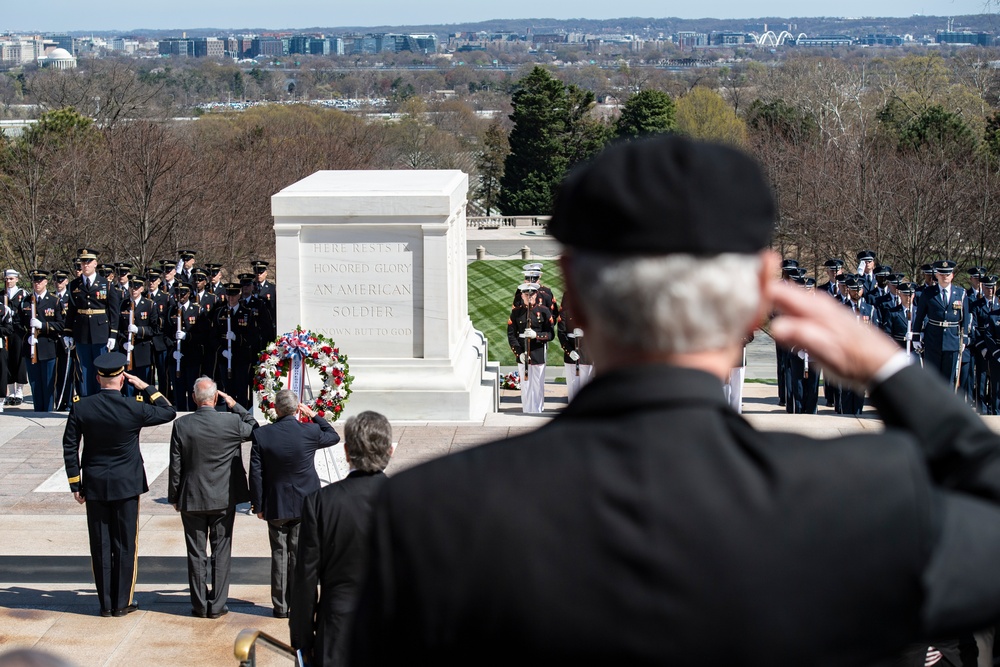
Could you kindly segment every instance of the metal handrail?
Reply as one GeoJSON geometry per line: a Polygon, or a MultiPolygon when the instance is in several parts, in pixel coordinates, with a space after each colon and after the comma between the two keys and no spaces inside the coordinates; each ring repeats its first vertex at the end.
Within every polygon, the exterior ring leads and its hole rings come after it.
{"type": "Polygon", "coordinates": [[[254,667],[256,663],[256,645],[258,641],[268,645],[279,652],[287,655],[294,663],[297,659],[296,651],[289,645],[262,631],[253,629],[244,629],[238,635],[234,644],[234,656],[239,662],[241,667],[254,667]]]}

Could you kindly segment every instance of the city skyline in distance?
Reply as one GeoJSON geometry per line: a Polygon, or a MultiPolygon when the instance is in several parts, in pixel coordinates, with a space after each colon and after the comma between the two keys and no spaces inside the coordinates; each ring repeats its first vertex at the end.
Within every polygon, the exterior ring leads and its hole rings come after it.
{"type": "Polygon", "coordinates": [[[6,8],[0,19],[0,32],[44,32],[93,31],[174,30],[208,28],[227,30],[248,29],[289,30],[315,28],[441,25],[481,22],[496,19],[608,19],[634,17],[696,19],[703,18],[742,20],[757,18],[836,17],[905,17],[917,14],[942,17],[996,13],[1000,7],[1000,0],[816,0],[807,3],[800,0],[704,0],[698,3],[671,5],[645,0],[632,0],[616,3],[581,0],[540,3],[523,0],[509,0],[501,5],[473,3],[456,7],[455,3],[442,0],[427,0],[421,3],[399,0],[372,0],[347,7],[311,0],[281,6],[273,0],[212,1],[176,0],[156,6],[140,5],[122,0],[105,0],[99,4],[54,0],[47,3],[18,3],[6,8]]]}

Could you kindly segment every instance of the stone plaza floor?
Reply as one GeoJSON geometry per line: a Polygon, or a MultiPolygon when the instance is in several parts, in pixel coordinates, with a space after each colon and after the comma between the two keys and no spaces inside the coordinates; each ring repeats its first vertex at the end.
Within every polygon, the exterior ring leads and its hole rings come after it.
{"type": "MultiPolygon", "coordinates": [[[[185,550],[180,517],[166,501],[166,472],[170,425],[146,429],[140,437],[151,490],[140,501],[139,567],[136,597],[140,610],[123,618],[100,618],[92,583],[84,508],[74,501],[66,485],[61,445],[65,414],[34,413],[27,402],[0,415],[0,651],[16,647],[36,647],[64,656],[77,665],[234,665],[233,642],[241,629],[256,628],[287,642],[287,621],[272,618],[268,583],[269,549],[265,523],[248,514],[248,505],[240,506],[234,531],[233,572],[228,615],[216,620],[192,618],[186,584],[185,550]]],[[[436,457],[539,428],[566,405],[565,385],[552,382],[546,386],[546,414],[521,415],[518,392],[502,391],[501,410],[478,423],[395,423],[393,435],[398,447],[387,472],[391,474],[436,457]]],[[[822,406],[817,415],[788,415],[777,404],[775,385],[749,381],[745,386],[745,416],[755,427],[767,430],[793,431],[825,438],[883,428],[875,413],[867,411],[861,418],[839,416],[822,406]]],[[[317,457],[317,470],[326,482],[346,469],[340,446],[317,457]]],[[[279,656],[259,650],[258,664],[292,664],[279,656]]],[[[767,350],[754,355],[759,363],[755,374],[766,374],[767,350]]],[[[1000,418],[988,418],[998,431],[1000,418]]]]}

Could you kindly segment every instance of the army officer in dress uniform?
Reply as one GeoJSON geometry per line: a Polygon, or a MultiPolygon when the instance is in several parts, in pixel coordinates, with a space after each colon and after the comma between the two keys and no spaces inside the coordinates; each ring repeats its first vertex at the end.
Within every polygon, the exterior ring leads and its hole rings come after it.
{"type": "Polygon", "coordinates": [[[33,286],[32,293],[21,301],[20,320],[22,327],[26,332],[22,352],[32,393],[33,410],[37,412],[50,412],[53,407],[57,350],[62,344],[60,340],[64,330],[62,310],[57,297],[47,291],[49,272],[35,268],[30,274],[33,286]]]}
{"type": "Polygon", "coordinates": [[[113,351],[117,343],[117,328],[120,312],[121,300],[117,291],[111,289],[107,279],[96,274],[97,252],[91,249],[84,248],[77,251],[81,267],[81,275],[70,283],[70,294],[65,323],[66,335],[65,343],[68,348],[75,347],[77,360],[82,375],[80,395],[87,396],[97,393],[99,387],[94,365],[95,359],[106,351],[113,351]]]}
{"type": "Polygon", "coordinates": [[[76,500],[86,506],[91,556],[101,616],[123,616],[137,609],[133,596],[136,577],[139,496],[148,490],[139,443],[141,427],[169,423],[177,412],[164,397],[139,378],[125,372],[126,356],[112,351],[92,361],[100,391],[83,398],[75,398],[66,423],[63,440],[65,466],[69,484],[76,500]],[[121,394],[125,379],[141,394],[130,399],[121,394]],[[82,460],[80,454],[81,437],[84,443],[82,460]]]}

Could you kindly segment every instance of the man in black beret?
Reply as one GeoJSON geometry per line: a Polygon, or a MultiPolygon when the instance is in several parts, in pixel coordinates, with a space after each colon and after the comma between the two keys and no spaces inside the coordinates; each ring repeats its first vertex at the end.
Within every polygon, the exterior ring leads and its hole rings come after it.
{"type": "Polygon", "coordinates": [[[859,322],[841,305],[774,280],[780,262],[769,249],[776,211],[770,187],[753,159],[732,148],[669,135],[617,145],[568,175],[558,194],[549,231],[565,246],[562,260],[568,295],[586,331],[597,375],[563,412],[535,431],[435,460],[390,477],[375,504],[369,577],[356,614],[351,664],[631,664],[680,666],[867,665],[890,659],[912,641],[991,625],[1000,615],[1000,439],[935,376],[923,370],[878,328],[859,322]],[[721,388],[746,336],[772,310],[771,333],[785,347],[805,348],[846,383],[871,390],[871,399],[885,421],[886,431],[825,440],[795,434],[758,431],[727,405],[721,388]]]}
{"type": "Polygon", "coordinates": [[[177,412],[161,394],[137,377],[125,372],[126,354],[109,352],[93,360],[100,391],[83,398],[75,397],[66,423],[63,440],[65,467],[70,488],[76,500],[86,508],[92,562],[101,616],[123,616],[138,609],[133,597],[136,575],[139,495],[149,491],[139,447],[139,435],[142,428],[171,422],[177,412]],[[123,397],[122,390],[125,380],[141,393],[131,398],[123,397]],[[85,442],[81,460],[80,449],[81,439],[85,442]]]}

